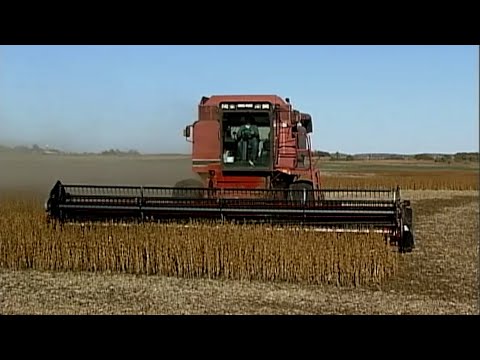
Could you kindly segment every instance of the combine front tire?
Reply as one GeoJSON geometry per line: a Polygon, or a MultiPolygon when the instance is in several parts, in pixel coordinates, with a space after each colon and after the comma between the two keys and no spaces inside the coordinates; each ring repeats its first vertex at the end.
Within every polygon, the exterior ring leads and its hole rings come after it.
{"type": "Polygon", "coordinates": [[[314,201],[313,186],[310,182],[304,181],[299,181],[294,183],[289,186],[289,200],[303,202],[301,203],[314,201]]]}
{"type": "Polygon", "coordinates": [[[203,184],[200,180],[192,179],[188,179],[177,182],[174,187],[175,187],[172,194],[173,197],[184,198],[204,198],[204,193],[201,189],[205,188],[203,184]]]}

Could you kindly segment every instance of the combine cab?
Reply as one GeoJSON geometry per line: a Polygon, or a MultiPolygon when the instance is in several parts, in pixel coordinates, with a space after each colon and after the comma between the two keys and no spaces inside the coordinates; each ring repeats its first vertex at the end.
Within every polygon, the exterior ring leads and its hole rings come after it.
{"type": "Polygon", "coordinates": [[[199,179],[186,179],[171,187],[72,185],[57,182],[51,191],[45,207],[49,218],[64,222],[87,221],[125,221],[186,222],[203,219],[207,220],[263,223],[279,226],[299,226],[312,228],[318,231],[350,231],[354,232],[373,231],[384,233],[391,243],[397,244],[401,252],[410,251],[414,245],[412,211],[409,201],[401,199],[400,189],[321,189],[319,172],[312,163],[312,155],[309,135],[313,130],[311,117],[292,109],[289,102],[275,96],[216,96],[209,98],[203,98],[199,107],[199,120],[185,129],[184,136],[193,143],[193,170],[199,174],[199,179]]]}

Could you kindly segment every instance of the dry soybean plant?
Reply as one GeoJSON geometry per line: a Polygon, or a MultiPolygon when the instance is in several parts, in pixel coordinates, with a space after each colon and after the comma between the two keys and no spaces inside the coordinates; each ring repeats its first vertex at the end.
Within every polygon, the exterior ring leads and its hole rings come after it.
{"type": "Polygon", "coordinates": [[[375,173],[370,176],[365,176],[337,174],[323,178],[323,186],[327,188],[394,188],[398,185],[401,189],[410,190],[479,190],[480,179],[478,171],[443,171],[421,172],[410,171],[412,172],[401,172],[375,173]]]}
{"type": "Polygon", "coordinates": [[[58,226],[46,224],[43,212],[33,202],[17,200],[0,202],[0,267],[12,269],[29,269],[59,271],[108,271],[135,274],[153,274],[191,278],[219,278],[240,280],[281,281],[314,284],[332,284],[344,286],[381,283],[396,273],[397,265],[397,253],[384,240],[383,236],[378,234],[321,233],[299,229],[279,229],[263,225],[227,225],[192,223],[187,225],[165,224],[118,225],[94,224],[58,226]]]}

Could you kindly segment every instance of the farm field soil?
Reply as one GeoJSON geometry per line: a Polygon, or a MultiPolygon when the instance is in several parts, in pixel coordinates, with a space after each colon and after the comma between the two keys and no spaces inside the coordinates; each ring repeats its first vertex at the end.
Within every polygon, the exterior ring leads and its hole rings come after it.
{"type": "MultiPolygon", "coordinates": [[[[183,279],[171,277],[129,275],[109,273],[76,273],[0,270],[0,314],[478,314],[478,238],[479,200],[477,191],[403,191],[403,195],[413,201],[417,246],[413,253],[402,255],[396,277],[381,286],[345,287],[223,280],[183,279]]],[[[128,159],[98,159],[80,158],[72,164],[71,159],[37,159],[9,160],[0,158],[0,192],[11,194],[17,192],[34,194],[41,200],[58,177],[70,182],[115,183],[152,183],[168,185],[191,175],[189,159],[143,159],[139,162],[128,159]]]]}

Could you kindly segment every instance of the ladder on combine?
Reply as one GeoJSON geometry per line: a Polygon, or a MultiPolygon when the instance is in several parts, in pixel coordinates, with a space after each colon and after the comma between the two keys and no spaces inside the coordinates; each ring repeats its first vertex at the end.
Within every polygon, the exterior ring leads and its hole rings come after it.
{"type": "Polygon", "coordinates": [[[291,127],[286,126],[282,126],[282,122],[278,115],[275,125],[275,140],[274,153],[275,167],[281,169],[283,168],[292,170],[295,173],[302,175],[302,178],[306,178],[313,182],[314,190],[320,190],[320,182],[319,171],[314,166],[312,158],[312,151],[311,140],[309,136],[305,136],[305,148],[299,148],[299,133],[292,131],[291,127]]]}

